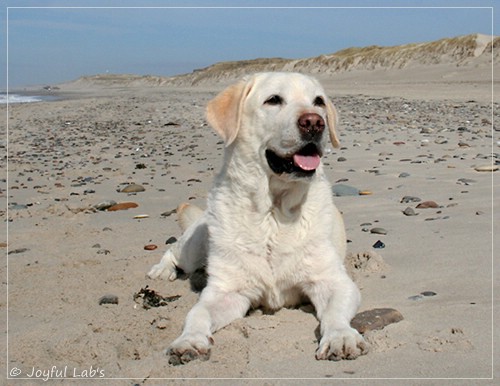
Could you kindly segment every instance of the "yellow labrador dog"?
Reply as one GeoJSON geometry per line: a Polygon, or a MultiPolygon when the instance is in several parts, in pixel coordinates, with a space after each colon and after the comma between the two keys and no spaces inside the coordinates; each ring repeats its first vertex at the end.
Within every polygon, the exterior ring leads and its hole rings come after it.
{"type": "Polygon", "coordinates": [[[187,315],[182,334],[167,348],[173,364],[185,363],[196,358],[208,359],[213,342],[212,334],[235,319],[244,317],[250,308],[260,306],[272,310],[295,305],[307,299],[313,304],[320,323],[321,338],[316,353],[316,359],[353,359],[367,352],[368,347],[363,338],[350,324],[360,302],[359,290],[346,273],[343,263],[346,247],[346,240],[343,220],[332,200],[331,187],[324,174],[321,158],[329,138],[334,147],[340,145],[335,129],[337,121],[336,111],[320,84],[313,78],[297,73],[261,73],[249,77],[223,91],[208,104],[207,117],[210,124],[225,141],[224,163],[209,194],[206,212],[186,204],[179,209],[181,226],[187,228],[179,240],[148,273],[148,277],[176,279],[178,267],[188,274],[204,266],[209,276],[198,302],[187,315]]]}

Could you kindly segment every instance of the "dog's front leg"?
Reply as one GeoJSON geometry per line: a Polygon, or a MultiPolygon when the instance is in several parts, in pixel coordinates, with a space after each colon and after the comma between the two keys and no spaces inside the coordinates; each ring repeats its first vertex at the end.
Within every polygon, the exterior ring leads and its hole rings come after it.
{"type": "Polygon", "coordinates": [[[360,296],[358,288],[343,271],[341,275],[337,273],[333,279],[318,282],[313,286],[308,294],[312,302],[315,307],[317,316],[320,321],[320,326],[321,338],[316,354],[316,359],[321,360],[330,360],[353,359],[368,352],[368,345],[358,331],[350,326],[350,322],[357,310],[360,300],[360,296]]]}
{"type": "Polygon", "coordinates": [[[250,303],[249,299],[235,292],[223,292],[209,285],[202,292],[198,302],[187,315],[181,336],[172,343],[167,350],[167,354],[170,354],[170,363],[175,364],[183,364],[198,358],[204,360],[208,359],[210,355],[210,349],[213,342],[212,333],[228,324],[235,319],[243,317],[250,307],[250,303]]]}

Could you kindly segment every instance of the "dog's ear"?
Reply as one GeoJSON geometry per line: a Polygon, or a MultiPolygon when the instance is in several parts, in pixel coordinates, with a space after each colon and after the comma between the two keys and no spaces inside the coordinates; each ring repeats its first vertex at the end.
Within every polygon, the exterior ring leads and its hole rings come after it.
{"type": "Polygon", "coordinates": [[[224,140],[227,147],[235,140],[241,125],[241,116],[244,102],[251,89],[251,82],[244,80],[227,88],[208,103],[206,113],[208,122],[213,128],[224,140]]]}
{"type": "Polygon", "coordinates": [[[329,130],[330,139],[333,146],[337,148],[341,145],[337,135],[336,129],[338,125],[338,114],[336,109],[332,102],[328,99],[326,103],[327,118],[327,122],[329,130]]]}

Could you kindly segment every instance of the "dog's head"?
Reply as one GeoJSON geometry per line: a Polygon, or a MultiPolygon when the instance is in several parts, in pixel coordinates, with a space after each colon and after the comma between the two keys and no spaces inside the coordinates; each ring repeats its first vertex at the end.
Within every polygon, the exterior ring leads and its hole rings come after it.
{"type": "Polygon", "coordinates": [[[210,124],[225,141],[226,146],[240,144],[255,157],[261,159],[263,164],[267,165],[267,171],[287,178],[301,178],[313,176],[320,165],[320,160],[324,150],[328,135],[333,146],[338,148],[339,142],[336,132],[337,118],[336,111],[320,84],[314,78],[296,73],[260,73],[247,78],[223,91],[208,104],[207,117],[210,124]]]}

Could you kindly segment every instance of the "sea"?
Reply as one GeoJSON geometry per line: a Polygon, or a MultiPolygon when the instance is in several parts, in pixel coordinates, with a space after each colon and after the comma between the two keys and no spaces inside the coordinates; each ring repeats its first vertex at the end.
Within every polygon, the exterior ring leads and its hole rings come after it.
{"type": "Polygon", "coordinates": [[[46,101],[53,101],[59,99],[57,96],[51,95],[35,95],[23,94],[9,93],[8,96],[6,92],[0,92],[0,105],[10,103],[8,104],[21,103],[30,103],[46,101]]]}

